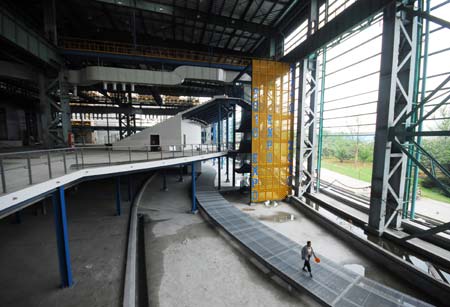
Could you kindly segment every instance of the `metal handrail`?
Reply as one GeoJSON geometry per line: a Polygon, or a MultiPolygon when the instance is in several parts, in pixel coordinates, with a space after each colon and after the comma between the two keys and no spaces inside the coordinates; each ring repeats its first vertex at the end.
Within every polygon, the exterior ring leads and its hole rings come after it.
{"type": "Polygon", "coordinates": [[[246,66],[251,63],[252,57],[233,56],[218,54],[212,54],[205,52],[181,49],[158,47],[146,45],[136,45],[132,44],[97,40],[92,40],[68,37],[62,37],[61,42],[62,48],[72,50],[81,50],[129,55],[137,55],[141,56],[165,58],[169,59],[188,60],[196,62],[205,62],[205,60],[211,63],[218,63],[242,66],[246,66]]]}
{"type": "MultiPolygon", "coordinates": [[[[200,155],[207,153],[219,152],[219,144],[184,144],[162,145],[150,145],[144,144],[140,146],[81,146],[42,150],[35,150],[5,153],[0,153],[0,175],[2,192],[7,193],[9,189],[7,185],[17,184],[21,188],[56,177],[68,174],[71,170],[75,171],[81,169],[104,166],[131,163],[135,163],[200,155]],[[5,165],[5,161],[12,161],[9,168],[5,165]],[[23,182],[16,183],[23,179],[23,182]],[[26,170],[25,174],[22,170],[26,170]]],[[[220,145],[220,151],[227,151],[227,147],[225,143],[220,145]]]]}

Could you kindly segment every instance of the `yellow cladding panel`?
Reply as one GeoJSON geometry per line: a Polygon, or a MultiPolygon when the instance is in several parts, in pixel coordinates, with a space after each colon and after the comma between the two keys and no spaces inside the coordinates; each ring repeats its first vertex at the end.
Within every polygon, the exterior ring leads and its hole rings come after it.
{"type": "Polygon", "coordinates": [[[289,65],[285,63],[261,60],[253,60],[252,65],[252,174],[251,184],[252,188],[251,198],[254,203],[269,200],[281,200],[288,196],[290,189],[289,182],[292,166],[292,135],[291,131],[293,120],[293,111],[290,93],[291,82],[289,65]]]}

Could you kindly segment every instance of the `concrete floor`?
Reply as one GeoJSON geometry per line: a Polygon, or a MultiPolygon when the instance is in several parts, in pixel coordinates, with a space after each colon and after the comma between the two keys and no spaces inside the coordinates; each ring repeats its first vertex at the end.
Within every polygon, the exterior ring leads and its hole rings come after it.
{"type": "MultiPolygon", "coordinates": [[[[127,201],[122,201],[122,216],[115,216],[114,180],[109,179],[82,183],[77,190],[66,191],[69,240],[74,284],[70,289],[59,289],[60,284],[53,212],[51,204],[47,206],[47,215],[33,215],[33,206],[23,211],[21,224],[14,224],[14,215],[0,220],[0,239],[2,243],[0,250],[0,306],[120,306],[122,298],[128,223],[129,205],[127,201]]],[[[126,185],[122,185],[122,196],[126,199],[126,185]]],[[[132,179],[137,183],[144,175],[138,175],[132,179]]]]}
{"type": "MultiPolygon", "coordinates": [[[[312,245],[315,251],[325,256],[331,260],[361,275],[412,296],[426,301],[430,298],[427,295],[408,285],[401,279],[389,272],[389,268],[382,267],[369,259],[369,258],[355,250],[343,240],[336,236],[320,225],[316,223],[294,208],[290,204],[282,202],[276,207],[267,207],[262,204],[250,206],[242,203],[249,198],[238,193],[228,193],[223,196],[242,211],[256,218],[269,227],[279,232],[302,245],[305,245],[307,240],[312,241],[312,245]]],[[[315,263],[312,263],[312,270],[314,270],[315,263]]]]}
{"type": "Polygon", "coordinates": [[[153,183],[149,185],[142,198],[140,209],[140,214],[146,214],[145,233],[145,246],[149,306],[318,306],[318,304],[305,294],[291,293],[278,285],[258,269],[240,252],[212,226],[200,216],[188,213],[191,205],[190,194],[190,178],[186,178],[183,183],[177,182],[177,176],[168,176],[168,192],[159,191],[162,185],[160,177],[156,178],[153,183]]]}

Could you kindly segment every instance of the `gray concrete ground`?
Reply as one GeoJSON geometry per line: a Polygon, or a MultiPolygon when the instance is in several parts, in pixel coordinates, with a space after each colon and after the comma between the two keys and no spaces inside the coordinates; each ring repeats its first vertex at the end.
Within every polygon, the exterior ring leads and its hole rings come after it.
{"type": "Polygon", "coordinates": [[[149,305],[154,306],[316,306],[319,305],[305,294],[292,293],[279,286],[255,266],[212,226],[200,216],[187,213],[191,207],[190,194],[190,178],[185,178],[184,183],[179,183],[176,176],[168,176],[169,192],[160,191],[162,178],[156,178],[144,193],[141,203],[140,214],[147,214],[145,226],[145,250],[149,305]]]}
{"type": "MultiPolygon", "coordinates": [[[[450,204],[443,202],[421,197],[416,200],[416,213],[433,218],[434,219],[444,222],[450,221],[450,204]]],[[[346,176],[326,169],[321,169],[321,178],[329,182],[336,180],[338,181],[333,184],[343,187],[352,191],[358,194],[364,195],[368,197],[370,196],[370,183],[346,176]]]]}
{"type": "MultiPolygon", "coordinates": [[[[253,216],[268,226],[279,232],[302,245],[306,244],[306,240],[311,240],[315,250],[337,263],[342,265],[368,278],[405,293],[426,301],[430,298],[425,294],[414,288],[406,284],[404,280],[391,273],[388,268],[382,267],[361,253],[355,250],[343,240],[322,226],[309,219],[303,214],[289,204],[280,201],[278,207],[267,207],[262,204],[249,206],[249,194],[242,195],[238,192],[223,192],[224,197],[244,212],[253,216]]],[[[212,161],[207,161],[206,166],[213,167],[217,171],[217,165],[213,166],[212,161]]],[[[222,179],[224,179],[226,169],[222,168],[222,179]]],[[[217,175],[214,182],[217,186],[217,175]]],[[[222,186],[229,186],[229,184],[222,184],[222,186]]],[[[314,263],[311,268],[314,270],[314,263]]]]}
{"type": "MultiPolygon", "coordinates": [[[[277,207],[267,207],[262,204],[249,206],[242,203],[248,200],[248,196],[243,196],[236,192],[224,194],[224,197],[244,212],[256,218],[269,227],[297,242],[301,245],[305,245],[308,240],[312,241],[312,245],[315,251],[325,256],[329,259],[361,275],[412,296],[427,301],[427,295],[422,293],[406,284],[405,281],[390,273],[388,268],[380,266],[364,255],[355,250],[343,240],[336,236],[325,228],[311,220],[289,204],[281,201],[277,207]]],[[[312,272],[317,264],[312,263],[312,272]]]]}
{"type": "MultiPolygon", "coordinates": [[[[115,216],[114,180],[106,179],[105,180],[82,183],[77,190],[72,189],[66,192],[69,241],[74,282],[73,288],[59,289],[60,279],[58,264],[53,210],[51,205],[47,205],[47,215],[33,215],[34,208],[30,207],[22,212],[22,224],[14,224],[14,215],[0,220],[0,238],[1,242],[0,255],[0,306],[120,306],[122,298],[128,223],[129,203],[122,201],[122,216],[115,216]]],[[[145,175],[137,175],[132,180],[137,184],[145,175]]],[[[122,184],[122,197],[126,198],[127,186],[122,184]]]]}

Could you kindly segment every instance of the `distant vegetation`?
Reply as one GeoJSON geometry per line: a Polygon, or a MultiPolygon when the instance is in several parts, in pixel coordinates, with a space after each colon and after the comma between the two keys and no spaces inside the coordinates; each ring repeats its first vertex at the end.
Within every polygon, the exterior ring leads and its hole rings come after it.
{"type": "MultiPolygon", "coordinates": [[[[356,136],[352,133],[343,133],[338,136],[330,134],[330,131],[324,131],[323,138],[323,151],[322,156],[323,162],[322,167],[354,178],[369,182],[371,181],[373,154],[374,142],[372,138],[356,136]]],[[[450,137],[446,136],[428,137],[422,139],[422,146],[438,160],[446,169],[450,170],[450,137]]],[[[424,174],[420,172],[420,184],[422,188],[422,196],[442,201],[450,202],[450,198],[445,196],[443,191],[438,187],[434,181],[430,179],[424,174]]],[[[443,110],[439,117],[444,119],[439,121],[434,130],[450,131],[450,111],[443,110]]],[[[446,177],[441,173],[437,173],[438,178],[450,187],[450,179],[446,177]]],[[[429,166],[430,162],[425,156],[421,160],[425,165],[429,166]]]]}

